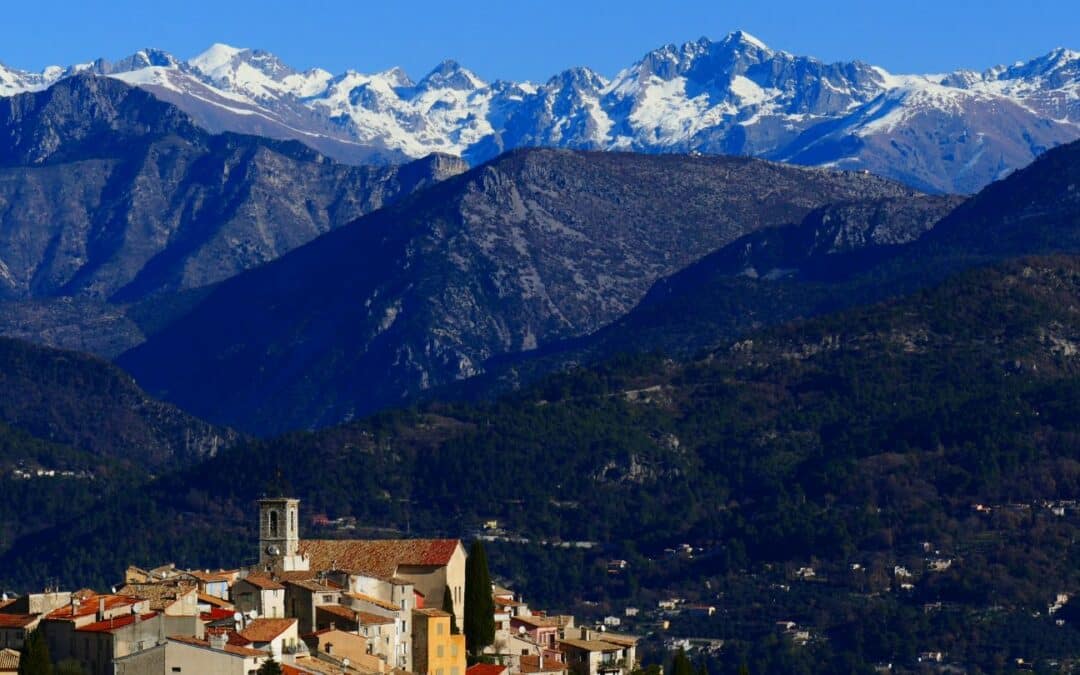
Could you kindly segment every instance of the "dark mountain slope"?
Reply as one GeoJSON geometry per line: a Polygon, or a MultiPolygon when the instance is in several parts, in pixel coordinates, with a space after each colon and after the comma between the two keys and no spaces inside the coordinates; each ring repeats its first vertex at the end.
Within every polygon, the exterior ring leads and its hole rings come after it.
{"type": "Polygon", "coordinates": [[[127,462],[151,471],[196,462],[236,442],[237,436],[233,431],[213,427],[147,395],[137,387],[131,377],[115,366],[95,357],[38,346],[12,339],[0,338],[0,421],[48,442],[65,445],[97,457],[127,462]]]}
{"type": "Polygon", "coordinates": [[[798,221],[814,208],[838,201],[910,197],[910,189],[871,176],[794,168],[751,159],[637,155],[533,150],[517,151],[360,220],[266,266],[222,283],[193,312],[119,360],[143,385],[195,413],[261,433],[332,424],[400,401],[408,394],[474,375],[485,359],[592,332],[632,308],[654,280],[671,273],[721,245],[756,229],[798,221]]]}
{"type": "Polygon", "coordinates": [[[589,337],[550,346],[544,351],[485,364],[487,375],[452,395],[489,396],[571,364],[601,360],[615,353],[659,350],[687,355],[758,328],[898,296],[932,285],[961,270],[1021,255],[1080,252],[1080,142],[1050,150],[1033,164],[992,185],[952,210],[957,198],[938,197],[831,205],[810,214],[801,224],[754,232],[724,247],[670,277],[658,281],[634,310],[589,337]]]}
{"type": "MultiPolygon", "coordinates": [[[[401,167],[349,167],[331,162],[303,145],[232,134],[212,135],[197,127],[184,113],[148,93],[112,79],[81,76],[64,80],[43,92],[0,99],[0,296],[11,301],[60,297],[127,302],[166,292],[208,285],[275,258],[325,232],[380,207],[402,195],[463,170],[461,160],[435,156],[401,167]]],[[[31,321],[40,317],[32,310],[18,305],[12,311],[31,321]]],[[[47,312],[40,330],[44,334],[52,328],[47,312]]]]}
{"type": "MultiPolygon", "coordinates": [[[[109,581],[128,563],[180,559],[194,566],[228,564],[253,553],[252,503],[281,469],[293,492],[304,500],[306,515],[355,516],[366,526],[413,528],[412,532],[460,534],[484,517],[498,517],[510,531],[533,537],[599,540],[618,556],[626,539],[644,556],[678,542],[711,542],[721,569],[745,569],[764,563],[816,561],[840,569],[877,555],[891,561],[929,540],[945,550],[965,550],[992,530],[1000,546],[970,554],[964,577],[942,576],[918,597],[927,603],[964,590],[966,603],[1041,605],[1046,589],[1079,583],[1069,549],[1025,541],[1022,527],[971,518],[971,504],[1074,498],[1080,491],[1080,377],[1080,258],[1032,259],[969,273],[907,299],[759,332],[689,363],[633,358],[553,377],[524,393],[483,405],[436,405],[418,413],[387,414],[347,427],[256,442],[221,454],[198,468],[163,478],[144,491],[121,495],[61,530],[26,538],[0,562],[11,580],[36,580],[43,574],[109,581]],[[976,591],[969,580],[990,570],[1006,578],[976,591]],[[1020,550],[1031,567],[999,566],[1020,550]],[[139,535],[102,537],[104,532],[139,535]]],[[[1055,525],[1080,533],[1072,519],[1055,525]]]]}

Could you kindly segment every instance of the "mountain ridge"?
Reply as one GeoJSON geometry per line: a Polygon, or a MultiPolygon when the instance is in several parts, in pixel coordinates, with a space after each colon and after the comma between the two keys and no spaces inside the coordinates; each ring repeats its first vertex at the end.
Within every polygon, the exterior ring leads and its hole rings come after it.
{"type": "Polygon", "coordinates": [[[37,74],[0,69],[0,94],[44,87],[76,72],[93,72],[125,80],[179,106],[212,131],[234,130],[299,140],[343,161],[391,163],[440,151],[461,156],[476,165],[514,147],[543,146],[585,149],[745,154],[805,164],[874,171],[926,190],[971,193],[1031,160],[1043,150],[1080,136],[1080,53],[1061,48],[1019,64],[935,75],[898,75],[859,61],[832,64],[774,49],[739,30],[716,42],[706,38],[660,47],[608,79],[586,67],[569,68],[541,83],[483,80],[456,61],[442,62],[415,83],[400,67],[369,75],[350,70],[337,75],[318,68],[298,72],[269,52],[216,45],[187,62],[150,48],[111,65],[101,60],[73,67],[54,67],[37,74]]]}

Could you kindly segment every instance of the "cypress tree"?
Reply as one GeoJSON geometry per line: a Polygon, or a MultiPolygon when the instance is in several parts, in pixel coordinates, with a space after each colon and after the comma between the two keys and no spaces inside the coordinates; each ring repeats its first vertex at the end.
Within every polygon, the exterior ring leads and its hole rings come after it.
{"type": "Polygon", "coordinates": [[[494,606],[491,582],[485,550],[480,541],[473,541],[466,563],[466,575],[464,621],[467,649],[474,657],[478,657],[484,648],[494,642],[494,606]]]}
{"type": "Polygon", "coordinates": [[[42,632],[39,630],[35,630],[27,636],[21,651],[18,675],[53,675],[53,669],[47,643],[42,632]]]}
{"type": "Polygon", "coordinates": [[[451,634],[459,634],[459,628],[456,622],[456,617],[452,594],[450,587],[446,586],[444,589],[444,595],[442,605],[442,610],[450,614],[450,622],[451,634]]]}
{"type": "Polygon", "coordinates": [[[279,663],[271,655],[260,667],[257,672],[257,675],[282,675],[283,671],[279,663]]]}
{"type": "Polygon", "coordinates": [[[672,675],[697,675],[696,670],[684,650],[681,647],[674,656],[672,666],[672,675]]]}

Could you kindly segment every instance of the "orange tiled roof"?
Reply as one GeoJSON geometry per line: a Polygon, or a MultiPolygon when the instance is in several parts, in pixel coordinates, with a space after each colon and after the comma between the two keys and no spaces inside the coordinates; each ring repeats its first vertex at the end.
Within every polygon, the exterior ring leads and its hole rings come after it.
{"type": "Polygon", "coordinates": [[[391,602],[385,601],[375,597],[361,593],[350,592],[343,594],[350,597],[373,604],[380,607],[393,611],[397,611],[401,608],[391,602]]]}
{"type": "Polygon", "coordinates": [[[448,618],[452,615],[438,608],[419,608],[413,610],[413,613],[421,614],[429,617],[440,618],[448,618]]]}
{"type": "Polygon", "coordinates": [[[127,584],[118,591],[122,595],[137,597],[149,601],[150,610],[162,610],[176,602],[195,589],[194,584],[189,585],[181,583],[176,584],[166,583],[156,583],[152,584],[127,584]]]}
{"type": "MultiPolygon", "coordinates": [[[[231,655],[245,657],[263,657],[267,655],[266,652],[241,646],[226,643],[223,651],[231,655]]],[[[211,648],[207,640],[194,637],[182,636],[169,636],[169,640],[198,647],[209,649],[211,648]]]]}
{"type": "Polygon", "coordinates": [[[336,569],[382,578],[393,578],[399,565],[420,566],[442,566],[448,564],[460,544],[458,539],[401,539],[397,540],[305,540],[300,543],[299,552],[308,556],[311,569],[318,570],[336,569]]]}
{"type": "Polygon", "coordinates": [[[38,615],[30,614],[4,614],[0,613],[0,628],[23,628],[33,623],[38,619],[38,615]]]}
{"type": "Polygon", "coordinates": [[[215,608],[226,609],[232,610],[234,607],[233,603],[228,602],[228,601],[218,597],[200,592],[197,597],[200,603],[208,604],[215,608]]]}
{"type": "Polygon", "coordinates": [[[360,625],[383,625],[395,623],[395,619],[366,612],[357,612],[357,618],[360,625]]]}
{"type": "Polygon", "coordinates": [[[239,581],[244,581],[253,586],[262,590],[283,590],[284,586],[273,579],[269,575],[261,574],[252,574],[239,581]]]}
{"type": "Polygon", "coordinates": [[[20,652],[13,649],[6,648],[0,651],[0,672],[16,672],[18,668],[20,660],[20,652]]]}
{"type": "Polygon", "coordinates": [[[330,604],[332,605],[323,605],[316,607],[317,611],[322,612],[346,619],[349,621],[356,622],[359,611],[340,605],[330,604]]]}
{"type": "Polygon", "coordinates": [[[297,620],[290,618],[259,618],[252,621],[238,634],[253,643],[270,642],[296,624],[297,620]]]}
{"type": "Polygon", "coordinates": [[[77,632],[103,633],[108,633],[135,623],[137,618],[141,621],[149,620],[157,615],[155,611],[137,617],[131,614],[90,624],[76,629],[77,632]]]}
{"type": "Polygon", "coordinates": [[[339,588],[332,587],[318,581],[311,579],[313,580],[305,580],[295,581],[289,580],[284,583],[293,585],[315,593],[332,593],[338,591],[339,588]]]}
{"type": "Polygon", "coordinates": [[[567,664],[554,658],[547,656],[543,659],[543,667],[540,666],[538,655],[522,655],[520,658],[519,673],[544,673],[566,671],[568,668],[567,664]]]}
{"type": "Polygon", "coordinates": [[[470,666],[466,669],[466,675],[502,675],[508,670],[508,666],[495,664],[478,663],[470,666]]]}
{"type": "Polygon", "coordinates": [[[55,610],[46,616],[51,619],[67,619],[95,614],[99,608],[99,601],[104,598],[106,611],[139,603],[141,599],[129,596],[113,595],[97,595],[78,592],[82,599],[78,607],[68,604],[55,610]]]}
{"type": "Polygon", "coordinates": [[[309,570],[307,571],[284,571],[276,572],[274,578],[279,581],[284,582],[289,581],[293,582],[313,580],[317,578],[319,572],[315,570],[309,570]]]}

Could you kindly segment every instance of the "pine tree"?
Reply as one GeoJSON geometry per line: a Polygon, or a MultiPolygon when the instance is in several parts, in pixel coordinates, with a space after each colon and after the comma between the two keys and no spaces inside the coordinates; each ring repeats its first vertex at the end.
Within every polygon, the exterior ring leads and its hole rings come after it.
{"type": "Polygon", "coordinates": [[[41,630],[35,630],[28,635],[21,651],[18,675],[53,675],[53,669],[47,643],[41,630]]]}
{"type": "Polygon", "coordinates": [[[257,675],[282,675],[283,671],[279,663],[271,655],[260,667],[257,672],[257,675]]]}
{"type": "Polygon", "coordinates": [[[483,649],[494,642],[494,605],[490,577],[485,550],[481,542],[475,541],[471,547],[466,564],[466,574],[464,619],[467,648],[474,657],[479,656],[483,649]]]}
{"type": "Polygon", "coordinates": [[[444,590],[444,594],[442,606],[442,610],[450,614],[450,624],[451,634],[459,634],[459,627],[457,626],[456,617],[452,594],[450,587],[446,586],[444,590]]]}
{"type": "Polygon", "coordinates": [[[672,668],[672,675],[697,675],[694,667],[684,650],[680,648],[673,657],[672,668]]]}

